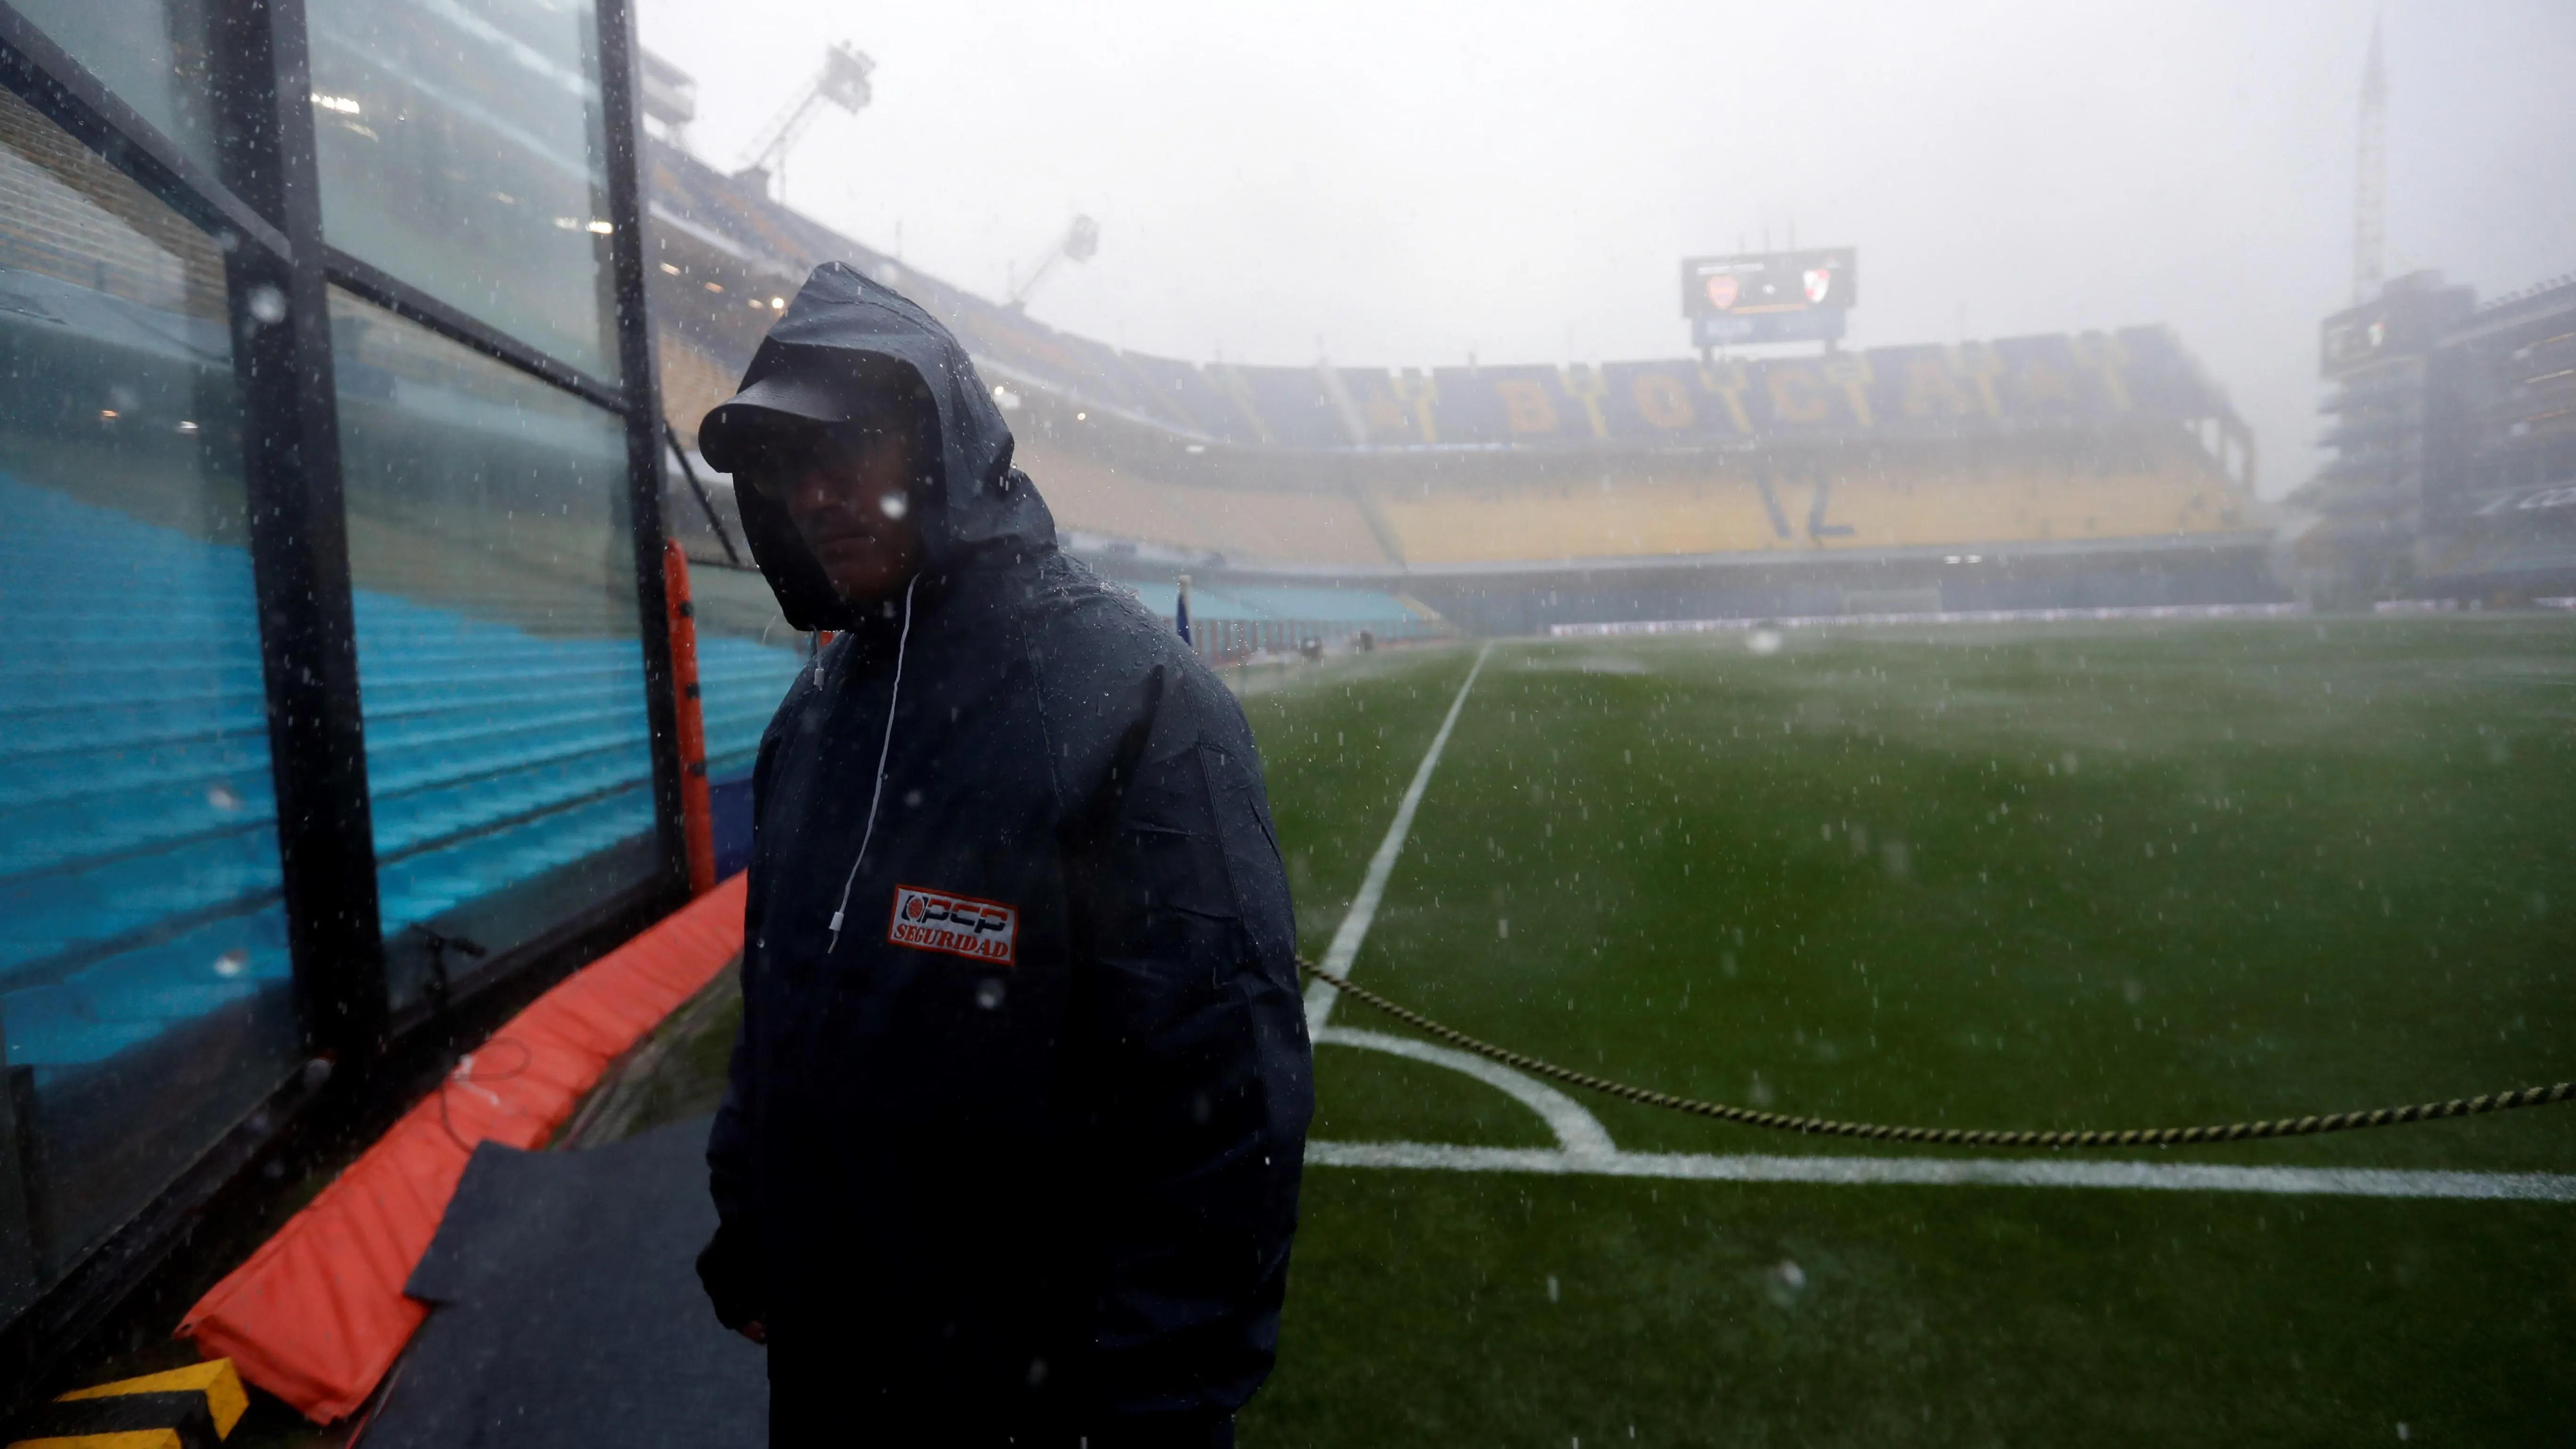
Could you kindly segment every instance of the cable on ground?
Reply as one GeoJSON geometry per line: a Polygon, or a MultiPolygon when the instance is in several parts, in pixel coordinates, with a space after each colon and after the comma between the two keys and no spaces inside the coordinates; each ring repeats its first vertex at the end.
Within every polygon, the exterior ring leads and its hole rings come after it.
{"type": "Polygon", "coordinates": [[[486,1041],[478,1051],[464,1054],[453,1068],[441,1078],[437,1091],[440,1125],[445,1134],[470,1157],[476,1144],[467,1142],[452,1125],[448,1093],[452,1087],[461,1085],[480,1090],[498,1106],[501,1100],[485,1084],[509,1080],[526,1073],[533,1064],[533,1051],[527,1044],[513,1037],[496,1035],[486,1041]],[[505,1070],[485,1071],[477,1069],[476,1057],[498,1048],[516,1049],[521,1054],[517,1064],[505,1070]]]}
{"type": "Polygon", "coordinates": [[[2211,1126],[2119,1130],[2035,1131],[1929,1127],[1847,1122],[1777,1113],[1682,1097],[1579,1072],[1485,1042],[1415,1012],[1300,958],[1300,970],[1354,999],[1442,1041],[1528,1074],[1643,1105],[1749,1126],[1812,1135],[1932,1145],[2056,1149],[2188,1145],[2305,1136],[2551,1105],[2576,1099],[2576,1083],[2563,1082],[2429,1104],[2211,1126]]]}

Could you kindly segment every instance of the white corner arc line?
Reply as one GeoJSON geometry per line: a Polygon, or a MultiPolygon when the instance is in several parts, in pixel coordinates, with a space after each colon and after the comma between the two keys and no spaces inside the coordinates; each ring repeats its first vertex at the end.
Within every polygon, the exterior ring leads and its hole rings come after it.
{"type": "Polygon", "coordinates": [[[1309,1166],[1626,1177],[1709,1182],[1960,1187],[2089,1188],[2401,1199],[2485,1200],[2576,1204],[2576,1176],[2544,1173],[2245,1166],[2105,1160],[2100,1161],[1673,1154],[1620,1152],[1604,1156],[1545,1150],[1488,1148],[1404,1142],[1308,1142],[1305,1160],[1309,1166]]]}
{"type": "MultiPolygon", "coordinates": [[[[1370,861],[1359,890],[1328,947],[1323,967],[1345,977],[1371,926],[1393,868],[1409,835],[1410,826],[1435,768],[1493,644],[1485,642],[1403,796],[1390,827],[1370,861]]],[[[1305,998],[1305,1013],[1310,1039],[1323,1030],[1340,992],[1319,979],[1310,983],[1305,998]]]]}
{"type": "Polygon", "coordinates": [[[1426,1042],[1359,1029],[1326,1027],[1313,1034],[1316,1044],[1340,1045],[1382,1052],[1459,1071],[1508,1094],[1541,1117],[1557,1139],[1560,1153],[1587,1161],[1616,1156],[1618,1149],[1601,1123],[1571,1097],[1535,1079],[1471,1054],[1426,1042]]]}

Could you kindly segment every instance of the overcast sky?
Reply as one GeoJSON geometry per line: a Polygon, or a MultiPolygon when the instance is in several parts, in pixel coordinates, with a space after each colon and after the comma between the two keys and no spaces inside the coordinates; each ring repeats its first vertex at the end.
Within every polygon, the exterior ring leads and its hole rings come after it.
{"type": "MultiPolygon", "coordinates": [[[[1510,4],[972,3],[883,7],[795,0],[639,0],[643,42],[699,78],[693,151],[726,167],[840,38],[876,59],[874,105],[816,122],[786,168],[789,204],[949,281],[997,297],[1080,210],[1101,222],[1100,255],[1049,278],[1032,315],[1118,345],[1203,360],[1422,366],[1465,361],[1601,361],[1688,355],[1677,259],[1761,242],[1857,245],[1862,283],[1850,341],[1861,346],[2169,323],[2254,425],[2264,453],[2263,493],[2278,496],[2314,468],[2316,322],[2350,298],[2357,92],[2375,6],[2365,0],[2157,3],[1510,4]]],[[[2387,272],[2435,266],[2489,297],[2576,269],[2576,5],[2563,0],[2383,5],[2390,86],[2387,272]]]]}

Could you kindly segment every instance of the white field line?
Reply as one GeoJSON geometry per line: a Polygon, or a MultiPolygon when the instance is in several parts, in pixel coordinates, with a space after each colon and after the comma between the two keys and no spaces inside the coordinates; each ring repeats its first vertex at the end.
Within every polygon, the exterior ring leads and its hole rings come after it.
{"type": "Polygon", "coordinates": [[[2556,1174],[2338,1168],[2259,1167],[2127,1161],[1965,1159],[1679,1154],[1616,1152],[1605,1155],[1556,1150],[1484,1148],[1402,1142],[1375,1143],[1309,1142],[1305,1160],[1309,1166],[1600,1176],[1738,1183],[2114,1189],[2355,1197],[2576,1203],[2576,1176],[2556,1174]]]}
{"type": "MultiPolygon", "coordinates": [[[[1323,965],[1326,970],[1345,977],[1371,926],[1393,868],[1400,855],[1422,797],[1469,694],[1493,646],[1490,640],[1481,649],[1406,791],[1388,831],[1370,861],[1362,885],[1329,946],[1323,965]]],[[[1319,979],[1310,983],[1305,998],[1305,1013],[1310,1038],[1322,1032],[1340,992],[1319,979]]]]}
{"type": "Polygon", "coordinates": [[[1539,1115],[1555,1135],[1561,1152],[1586,1159],[1617,1155],[1616,1145],[1596,1118],[1570,1097],[1551,1086],[1499,1064],[1461,1051],[1422,1041],[1351,1028],[1327,1027],[1314,1034],[1315,1043],[1368,1049],[1457,1070],[1510,1095],[1539,1115]]]}

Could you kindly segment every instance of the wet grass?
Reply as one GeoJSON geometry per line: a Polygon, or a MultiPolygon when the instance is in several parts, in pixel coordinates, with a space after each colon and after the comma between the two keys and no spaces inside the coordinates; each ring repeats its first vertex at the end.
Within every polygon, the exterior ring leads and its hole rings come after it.
{"type": "MultiPolygon", "coordinates": [[[[2576,921],[2576,626],[2530,618],[1794,634],[1765,656],[1739,638],[1499,644],[1464,713],[1355,973],[1465,1030],[1578,1067],[1689,1094],[1848,1118],[1997,1126],[2157,1126],[2392,1104],[2565,1078],[2576,921]]],[[[1645,1184],[1313,1169],[1279,1377],[1244,1420],[1246,1443],[1615,1441],[1715,1443],[1953,1442],[2391,1439],[2400,1420],[2445,1441],[2525,1442],[2576,1407],[2568,1301],[2576,1276],[2569,1209],[2067,1192],[1645,1184]],[[1601,1311],[1544,1313],[1519,1299],[1557,1257],[1601,1311]],[[1806,1289],[1762,1275],[1798,1260],[1806,1289]]],[[[1310,957],[1320,954],[1469,660],[1462,650],[1326,671],[1250,696],[1310,957]]],[[[2576,1170],[2576,1113],[2564,1108],[2303,1142],[2192,1150],[2192,1161],[2559,1171],[2576,1170]]],[[[1526,1144],[1500,1094],[1424,1088],[1419,1067],[1332,1046],[1319,1053],[1320,1137],[1526,1144]]],[[[1623,1148],[1715,1152],[1905,1152],[1797,1139],[1591,1101],[1623,1148]]],[[[1392,1030],[1347,1002],[1337,1022],[1392,1030]]]]}

